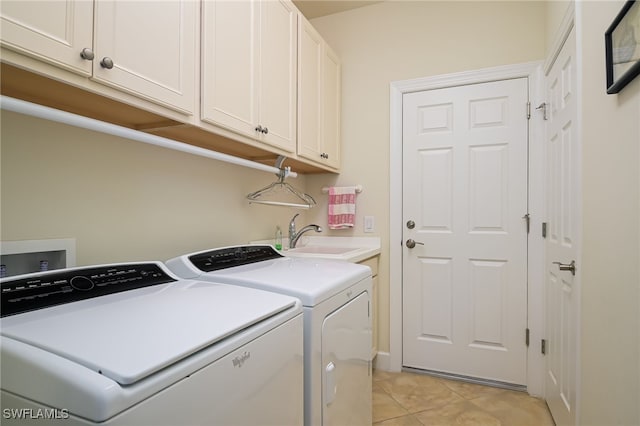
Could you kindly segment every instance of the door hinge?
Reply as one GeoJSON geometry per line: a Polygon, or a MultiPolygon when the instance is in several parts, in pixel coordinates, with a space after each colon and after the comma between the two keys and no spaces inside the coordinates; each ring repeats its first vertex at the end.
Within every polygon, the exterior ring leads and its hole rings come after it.
{"type": "Polygon", "coordinates": [[[527,347],[529,347],[530,341],[530,330],[531,329],[527,328],[525,334],[525,342],[527,347]]]}
{"type": "Polygon", "coordinates": [[[371,316],[371,312],[369,311],[371,311],[370,306],[371,308],[371,303],[372,302],[368,301],[368,318],[372,317],[371,316]]]}
{"type": "Polygon", "coordinates": [[[545,238],[547,237],[547,222],[543,222],[542,225],[542,237],[545,238]]]}
{"type": "Polygon", "coordinates": [[[531,116],[531,103],[529,100],[527,103],[527,119],[529,120],[531,116]]]}
{"type": "Polygon", "coordinates": [[[531,214],[527,213],[521,218],[526,220],[526,229],[528,235],[530,231],[530,215],[531,214]]]}
{"type": "Polygon", "coordinates": [[[546,355],[546,341],[545,339],[541,339],[541,353],[544,355],[546,355]]]}

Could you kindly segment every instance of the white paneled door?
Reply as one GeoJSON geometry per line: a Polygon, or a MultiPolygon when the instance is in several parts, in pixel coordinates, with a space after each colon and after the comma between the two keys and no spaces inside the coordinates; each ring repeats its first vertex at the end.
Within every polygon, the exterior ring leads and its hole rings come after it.
{"type": "Polygon", "coordinates": [[[527,270],[527,199],[528,123],[527,118],[528,82],[526,78],[508,80],[430,90],[406,94],[403,98],[403,366],[443,372],[522,385],[526,383],[527,270]]]}
{"type": "Polygon", "coordinates": [[[580,157],[578,140],[575,129],[577,115],[576,96],[575,31],[573,28],[547,76],[547,125],[546,134],[547,168],[547,206],[546,267],[546,386],[545,397],[557,425],[576,425],[576,420],[577,336],[579,298],[577,292],[579,274],[573,269],[578,258],[579,236],[578,222],[580,157]]]}

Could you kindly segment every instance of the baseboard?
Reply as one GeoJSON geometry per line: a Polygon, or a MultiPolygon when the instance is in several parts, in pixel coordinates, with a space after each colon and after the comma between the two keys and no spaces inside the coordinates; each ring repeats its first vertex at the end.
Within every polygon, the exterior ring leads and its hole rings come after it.
{"type": "Polygon", "coordinates": [[[383,352],[379,351],[376,356],[374,360],[374,368],[383,371],[391,372],[392,371],[390,365],[390,354],[387,352],[383,352]]]}

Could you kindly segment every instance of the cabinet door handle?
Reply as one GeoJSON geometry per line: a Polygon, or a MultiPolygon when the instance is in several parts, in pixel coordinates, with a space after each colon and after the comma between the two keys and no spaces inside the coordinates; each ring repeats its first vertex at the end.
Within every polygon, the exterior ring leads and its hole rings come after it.
{"type": "Polygon", "coordinates": [[[112,59],[108,57],[104,57],[101,61],[100,64],[103,68],[110,69],[112,69],[114,65],[114,63],[112,59]]]}
{"type": "Polygon", "coordinates": [[[330,156],[326,153],[323,153],[319,156],[324,159],[328,159],[329,157],[330,156]]]}
{"type": "Polygon", "coordinates": [[[83,59],[88,60],[93,60],[94,58],[94,52],[89,48],[85,48],[81,51],[80,55],[83,59]]]}

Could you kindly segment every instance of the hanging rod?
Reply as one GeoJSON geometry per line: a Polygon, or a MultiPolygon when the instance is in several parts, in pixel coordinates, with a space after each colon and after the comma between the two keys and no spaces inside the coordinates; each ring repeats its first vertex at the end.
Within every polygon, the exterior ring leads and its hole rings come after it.
{"type": "MultiPolygon", "coordinates": [[[[125,138],[195,155],[254,169],[277,174],[281,174],[281,169],[241,158],[195,146],[163,137],[94,119],[52,108],[5,96],[0,96],[0,109],[14,112],[64,124],[125,138]]],[[[286,177],[297,177],[297,173],[290,171],[287,167],[286,177]]]]}
{"type": "MultiPolygon", "coordinates": [[[[355,185],[355,192],[357,193],[361,193],[363,190],[363,186],[358,184],[359,185],[355,185]]],[[[321,188],[323,193],[328,193],[330,188],[329,186],[325,186],[321,188]]]]}

